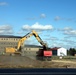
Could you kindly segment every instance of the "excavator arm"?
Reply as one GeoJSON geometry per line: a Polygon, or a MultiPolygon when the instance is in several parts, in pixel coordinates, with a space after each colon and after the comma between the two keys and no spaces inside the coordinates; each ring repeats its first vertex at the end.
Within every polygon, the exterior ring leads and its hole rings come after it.
{"type": "Polygon", "coordinates": [[[47,44],[43,42],[39,35],[36,33],[37,32],[33,30],[32,32],[35,37],[38,41],[43,47],[45,50],[47,48],[47,44]]]}
{"type": "Polygon", "coordinates": [[[35,37],[38,41],[43,47],[44,48],[46,48],[46,45],[39,36],[36,31],[32,30],[32,32],[27,34],[20,39],[18,43],[17,49],[18,51],[23,43],[24,45],[24,41],[28,39],[29,37],[34,36],[35,36],[35,37]]]}
{"type": "Polygon", "coordinates": [[[19,50],[21,46],[22,45],[23,45],[25,40],[26,40],[33,35],[31,34],[33,33],[29,33],[27,34],[20,39],[18,43],[16,51],[17,50],[19,50]]]}

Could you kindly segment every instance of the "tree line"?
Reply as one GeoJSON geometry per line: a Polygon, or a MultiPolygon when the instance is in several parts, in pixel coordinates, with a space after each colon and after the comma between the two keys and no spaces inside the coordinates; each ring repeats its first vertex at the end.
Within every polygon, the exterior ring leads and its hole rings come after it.
{"type": "Polygon", "coordinates": [[[67,54],[73,56],[76,54],[76,49],[75,48],[71,48],[67,50],[67,54]]]}

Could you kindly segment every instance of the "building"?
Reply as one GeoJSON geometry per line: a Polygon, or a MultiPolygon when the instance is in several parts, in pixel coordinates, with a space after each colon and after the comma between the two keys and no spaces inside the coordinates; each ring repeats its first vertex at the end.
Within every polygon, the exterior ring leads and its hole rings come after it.
{"type": "Polygon", "coordinates": [[[51,48],[53,56],[67,56],[67,50],[65,48],[59,47],[53,47],[55,48],[51,48]]]}
{"type": "Polygon", "coordinates": [[[53,47],[55,48],[51,48],[52,52],[53,57],[54,56],[57,56],[57,50],[60,48],[56,47],[53,47]]]}
{"type": "MultiPolygon", "coordinates": [[[[11,47],[16,48],[18,44],[19,39],[20,41],[21,36],[15,36],[9,35],[11,36],[7,35],[0,35],[0,54],[4,53],[5,51],[6,46],[7,47],[11,47]]],[[[23,48],[25,55],[29,55],[27,56],[31,55],[30,56],[34,55],[34,57],[37,53],[37,52],[41,47],[40,46],[30,45],[24,45],[24,48],[23,48]]]]}
{"type": "Polygon", "coordinates": [[[19,36],[15,36],[9,35],[11,36],[7,35],[0,35],[0,53],[4,52],[6,47],[15,47],[13,48],[17,47],[18,42],[21,37],[19,36]]]}
{"type": "Polygon", "coordinates": [[[59,48],[57,51],[57,56],[67,56],[67,49],[66,49],[62,47],[63,48],[59,48]]]}
{"type": "Polygon", "coordinates": [[[36,59],[37,54],[40,49],[42,49],[42,46],[32,45],[25,45],[23,51],[24,49],[24,55],[33,59],[36,59]]]}

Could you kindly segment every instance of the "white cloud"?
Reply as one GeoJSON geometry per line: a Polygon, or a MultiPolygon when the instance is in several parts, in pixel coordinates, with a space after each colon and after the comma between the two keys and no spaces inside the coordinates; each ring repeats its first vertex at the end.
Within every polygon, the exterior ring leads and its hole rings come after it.
{"type": "Polygon", "coordinates": [[[64,47],[64,44],[63,43],[53,42],[51,46],[52,47],[64,47]]]}
{"type": "Polygon", "coordinates": [[[16,33],[18,34],[23,34],[23,31],[19,31],[19,32],[16,33]]]}
{"type": "Polygon", "coordinates": [[[76,41],[72,39],[63,39],[60,41],[64,42],[64,45],[62,45],[68,48],[70,48],[74,47],[74,49],[76,45],[76,41]]]}
{"type": "Polygon", "coordinates": [[[10,25],[1,25],[0,28],[0,30],[8,30],[12,28],[10,25]]]}
{"type": "Polygon", "coordinates": [[[56,37],[51,36],[51,38],[48,34],[49,38],[48,36],[45,40],[54,41],[52,42],[57,41],[60,40],[56,37]]]}
{"type": "Polygon", "coordinates": [[[76,36],[76,30],[75,30],[70,27],[65,27],[64,29],[60,29],[58,30],[63,32],[63,34],[68,35],[72,36],[70,35],[75,36],[76,36]]]}
{"type": "Polygon", "coordinates": [[[58,38],[56,37],[50,37],[51,40],[54,41],[58,40],[58,38]]]}
{"type": "Polygon", "coordinates": [[[45,14],[41,14],[40,17],[41,18],[46,18],[46,15],[45,14]]]}
{"type": "Polygon", "coordinates": [[[69,35],[76,35],[76,30],[73,30],[69,31],[64,31],[64,34],[69,35]]]}
{"type": "Polygon", "coordinates": [[[26,18],[26,20],[37,20],[46,18],[46,16],[43,12],[43,14],[40,14],[37,18],[37,16],[26,18]]]}
{"type": "Polygon", "coordinates": [[[12,34],[13,32],[13,30],[11,26],[9,25],[1,25],[0,28],[0,34],[12,34]]]}
{"type": "Polygon", "coordinates": [[[71,22],[75,22],[75,18],[66,18],[58,16],[55,16],[54,20],[57,21],[62,20],[71,22]]]}
{"type": "Polygon", "coordinates": [[[0,6],[8,5],[8,3],[4,2],[0,2],[0,6]]]}
{"type": "Polygon", "coordinates": [[[51,25],[42,25],[37,22],[38,23],[33,24],[32,26],[28,25],[23,25],[22,29],[25,30],[42,30],[40,31],[45,30],[52,30],[53,28],[53,26],[51,25]]]}
{"type": "Polygon", "coordinates": [[[57,16],[53,19],[56,21],[60,20],[61,18],[58,16],[57,16]]]}
{"type": "Polygon", "coordinates": [[[62,30],[67,31],[74,30],[70,27],[66,27],[62,30]]]}
{"type": "Polygon", "coordinates": [[[32,17],[28,18],[25,19],[29,20],[35,20],[39,19],[35,17],[32,17]]]}
{"type": "Polygon", "coordinates": [[[26,38],[25,44],[32,45],[40,45],[41,47],[41,45],[38,41],[33,35],[32,37],[28,38],[27,40],[26,38]]]}
{"type": "Polygon", "coordinates": [[[67,49],[72,48],[70,47],[74,47],[75,46],[68,44],[64,44],[62,41],[61,43],[55,42],[56,43],[52,43],[51,47],[63,47],[67,49]]]}

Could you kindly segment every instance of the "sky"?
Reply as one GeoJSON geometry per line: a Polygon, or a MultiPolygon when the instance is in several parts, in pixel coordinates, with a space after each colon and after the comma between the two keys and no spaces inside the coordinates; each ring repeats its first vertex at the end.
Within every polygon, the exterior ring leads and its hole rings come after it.
{"type": "MultiPolygon", "coordinates": [[[[44,42],[47,43],[48,47],[63,47],[68,49],[71,48],[76,48],[76,38],[75,40],[76,36],[76,0],[0,0],[0,35],[8,35],[23,36],[32,31],[33,30],[35,30],[44,42]]],[[[40,45],[40,44],[33,35],[32,37],[28,38],[25,42],[25,44],[27,44],[40,45]]]]}

